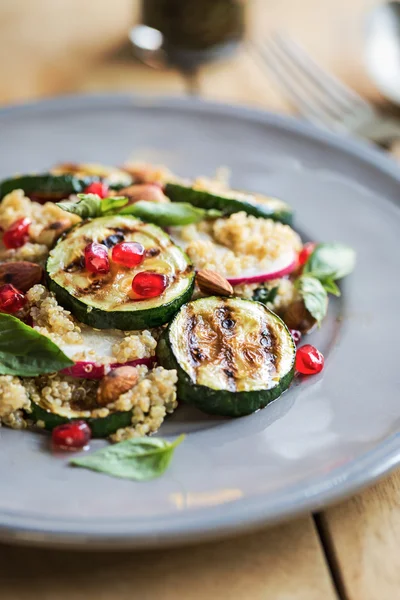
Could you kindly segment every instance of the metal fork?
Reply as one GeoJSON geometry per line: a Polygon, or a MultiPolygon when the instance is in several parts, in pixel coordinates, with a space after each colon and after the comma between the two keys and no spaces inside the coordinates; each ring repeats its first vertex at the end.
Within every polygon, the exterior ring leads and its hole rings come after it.
{"type": "Polygon", "coordinates": [[[303,49],[286,36],[276,35],[261,44],[253,44],[253,47],[261,57],[276,81],[291,102],[304,117],[318,125],[341,132],[353,134],[367,139],[378,144],[386,145],[400,138],[400,120],[384,116],[369,103],[356,93],[334,77],[326,72],[317,64],[313,61],[303,49]]]}

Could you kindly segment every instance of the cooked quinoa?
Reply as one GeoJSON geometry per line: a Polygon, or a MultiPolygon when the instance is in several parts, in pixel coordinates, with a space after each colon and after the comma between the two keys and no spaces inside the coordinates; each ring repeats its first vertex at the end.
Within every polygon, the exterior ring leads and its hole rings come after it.
{"type": "MultiPolygon", "coordinates": [[[[118,400],[104,407],[98,407],[96,400],[96,395],[99,382],[94,380],[78,379],[58,374],[47,375],[23,380],[24,387],[19,382],[20,394],[27,401],[27,392],[33,401],[55,412],[60,412],[68,416],[69,409],[73,408],[81,418],[97,417],[102,418],[107,417],[111,412],[133,410],[132,425],[126,428],[119,429],[110,439],[115,442],[156,432],[161,425],[167,413],[172,413],[177,406],[176,392],[177,374],[175,370],[168,370],[158,367],[150,371],[144,365],[137,367],[139,378],[138,383],[130,390],[120,396],[118,400]]],[[[29,400],[26,405],[20,402],[21,408],[29,408],[29,400]]]]}
{"type": "Polygon", "coordinates": [[[30,219],[31,223],[29,230],[30,241],[20,248],[7,250],[3,247],[0,248],[0,261],[21,260],[42,263],[47,257],[49,248],[54,243],[54,235],[44,235],[45,230],[56,223],[62,223],[64,229],[68,228],[80,220],[76,215],[68,214],[62,210],[53,202],[48,202],[42,205],[29,199],[24,194],[23,190],[18,189],[14,190],[4,197],[0,205],[0,229],[5,230],[9,228],[16,220],[25,217],[30,219]]]}
{"type": "Polygon", "coordinates": [[[162,367],[157,367],[148,373],[146,367],[141,367],[141,378],[137,385],[126,393],[121,395],[118,400],[114,403],[114,409],[124,411],[133,409],[132,427],[120,429],[109,438],[113,441],[117,442],[134,437],[147,435],[156,432],[161,425],[167,413],[172,413],[178,405],[176,392],[177,374],[176,370],[167,370],[162,367]]]}
{"type": "Polygon", "coordinates": [[[58,304],[53,294],[46,289],[43,285],[37,284],[30,289],[27,293],[27,298],[30,305],[30,313],[34,324],[34,328],[40,333],[50,338],[54,343],[58,344],[62,343],[69,344],[82,343],[81,329],[72,316],[70,312],[66,310],[58,304]]]}
{"type": "Polygon", "coordinates": [[[3,424],[15,429],[24,429],[27,425],[23,416],[23,410],[29,408],[30,402],[27,391],[24,386],[22,381],[17,377],[8,375],[0,376],[0,425],[3,424]]]}
{"type": "Polygon", "coordinates": [[[237,296],[248,299],[252,299],[257,288],[264,287],[270,290],[278,286],[278,290],[273,302],[268,302],[267,305],[271,310],[278,312],[287,307],[298,298],[298,292],[295,287],[293,281],[289,278],[281,278],[279,279],[271,280],[263,284],[245,284],[234,286],[234,292],[237,296]]]}
{"type": "Polygon", "coordinates": [[[301,241],[299,236],[290,226],[267,219],[259,218],[241,212],[232,214],[229,218],[204,221],[198,224],[183,227],[180,234],[183,240],[188,243],[186,251],[198,269],[205,268],[215,270],[224,275],[237,275],[245,270],[253,267],[266,268],[283,253],[292,250],[297,253],[301,247],[301,241]]]}
{"type": "Polygon", "coordinates": [[[141,331],[131,332],[118,343],[114,344],[112,348],[112,354],[116,361],[114,362],[123,363],[140,358],[147,358],[153,356],[157,345],[157,341],[153,336],[152,332],[148,330],[141,331]]]}

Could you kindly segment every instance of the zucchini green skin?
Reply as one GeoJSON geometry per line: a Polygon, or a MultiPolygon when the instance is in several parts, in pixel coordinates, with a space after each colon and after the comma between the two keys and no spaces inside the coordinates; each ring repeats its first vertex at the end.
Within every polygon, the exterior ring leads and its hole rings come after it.
{"type": "Polygon", "coordinates": [[[127,427],[131,425],[132,417],[132,411],[127,411],[111,413],[107,417],[87,418],[83,418],[78,415],[76,417],[69,418],[50,411],[31,401],[31,411],[27,417],[35,422],[42,421],[46,430],[51,431],[57,426],[69,423],[75,420],[83,420],[90,426],[93,438],[105,438],[114,433],[119,429],[127,427]]]}
{"type": "MultiPolygon", "coordinates": [[[[206,413],[234,417],[239,417],[251,414],[263,408],[272,401],[276,399],[289,387],[295,372],[295,351],[293,357],[292,367],[280,380],[276,386],[267,390],[240,391],[216,390],[206,386],[194,383],[186,372],[180,365],[174,354],[169,337],[170,324],[159,340],[156,352],[158,363],[166,369],[174,369],[178,372],[177,397],[184,402],[195,406],[206,413]]],[[[284,324],[280,318],[275,315],[277,320],[284,324]]],[[[289,335],[289,330],[285,327],[289,335]]]]}
{"type": "Polygon", "coordinates": [[[62,175],[44,174],[39,175],[25,175],[4,180],[0,184],[0,199],[15,189],[22,189],[28,195],[33,194],[44,198],[48,196],[49,198],[56,197],[60,198],[75,193],[81,193],[88,185],[94,181],[98,181],[99,178],[90,176],[84,177],[79,177],[69,174],[62,175]]]}
{"type": "Polygon", "coordinates": [[[197,190],[186,186],[173,183],[167,183],[165,187],[165,194],[174,202],[186,202],[203,209],[217,209],[227,216],[237,212],[243,211],[256,217],[267,218],[287,224],[291,225],[293,221],[293,213],[290,207],[280,209],[276,209],[260,203],[254,204],[246,201],[245,198],[231,198],[223,196],[203,190],[197,190]]]}
{"type": "Polygon", "coordinates": [[[171,320],[181,306],[190,300],[194,290],[195,274],[196,273],[192,272],[190,284],[183,294],[169,303],[154,308],[137,311],[106,311],[96,308],[92,308],[73,296],[49,277],[46,268],[46,282],[47,286],[56,296],[58,302],[73,314],[77,320],[97,329],[139,330],[161,326],[171,320]]]}

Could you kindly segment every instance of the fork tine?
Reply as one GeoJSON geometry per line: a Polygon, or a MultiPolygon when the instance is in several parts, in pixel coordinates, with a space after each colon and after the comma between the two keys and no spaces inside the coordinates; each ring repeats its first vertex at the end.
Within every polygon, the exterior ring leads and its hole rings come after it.
{"type": "Polygon", "coordinates": [[[315,93],[319,92],[319,98],[327,103],[331,110],[335,109],[338,115],[344,112],[354,111],[362,109],[366,112],[372,112],[370,105],[360,96],[322,68],[308,55],[304,49],[288,37],[281,34],[275,34],[274,39],[279,47],[297,67],[302,74],[305,80],[314,89],[315,93]]]}
{"type": "Polygon", "coordinates": [[[292,65],[282,54],[277,47],[274,41],[270,40],[259,47],[255,45],[252,46],[262,58],[277,82],[283,89],[294,106],[307,118],[321,125],[327,125],[331,127],[335,124],[335,119],[316,101],[314,97],[307,92],[296,76],[296,72],[292,73],[293,69],[292,65]]]}

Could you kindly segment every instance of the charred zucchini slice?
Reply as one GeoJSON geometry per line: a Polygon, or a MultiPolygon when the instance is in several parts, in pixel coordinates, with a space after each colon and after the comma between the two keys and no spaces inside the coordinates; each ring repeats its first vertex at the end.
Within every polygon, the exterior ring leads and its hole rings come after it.
{"type": "Polygon", "coordinates": [[[98,329],[110,329],[133,330],[159,326],[169,321],[181,306],[191,298],[194,284],[194,269],[189,259],[164,231],[152,224],[143,222],[135,217],[116,215],[86,221],[69,231],[56,245],[50,253],[46,267],[46,273],[49,289],[54,292],[59,303],[70,311],[80,321],[98,329]],[[94,274],[86,271],[83,258],[85,246],[91,242],[103,243],[111,250],[114,245],[123,241],[133,241],[141,243],[145,249],[145,260],[135,268],[128,268],[110,261],[111,268],[109,273],[105,275],[94,274]],[[168,282],[166,290],[158,297],[146,299],[133,298],[131,287],[133,277],[140,271],[150,271],[166,275],[168,282]]]}
{"type": "Polygon", "coordinates": [[[87,417],[87,411],[78,411],[70,409],[60,408],[55,412],[49,410],[38,403],[31,401],[30,411],[27,417],[35,423],[40,422],[44,429],[51,431],[56,427],[70,422],[76,420],[85,420],[90,427],[93,438],[105,438],[114,433],[119,429],[130,426],[132,422],[132,410],[128,411],[120,411],[111,413],[105,417],[87,417]]]}
{"type": "Polygon", "coordinates": [[[35,200],[43,201],[52,200],[59,200],[65,198],[74,193],[81,193],[91,182],[100,180],[99,178],[90,176],[82,177],[77,177],[71,174],[55,175],[47,173],[35,175],[25,175],[4,180],[0,184],[0,199],[15,189],[22,189],[26,195],[35,200]]]}
{"type": "Polygon", "coordinates": [[[295,346],[288,329],[280,318],[260,303],[238,298],[207,297],[191,302],[183,306],[162,336],[157,349],[158,360],[165,368],[178,370],[178,398],[197,407],[207,413],[236,417],[253,413],[281,395],[289,386],[294,374],[295,346]]]}
{"type": "Polygon", "coordinates": [[[211,192],[200,188],[187,186],[182,184],[172,183],[168,183],[165,188],[165,194],[174,202],[186,202],[198,207],[206,209],[219,209],[224,215],[228,215],[242,211],[257,217],[268,218],[287,224],[291,224],[293,219],[293,213],[291,207],[283,201],[278,199],[257,194],[250,194],[232,190],[211,192]]]}

